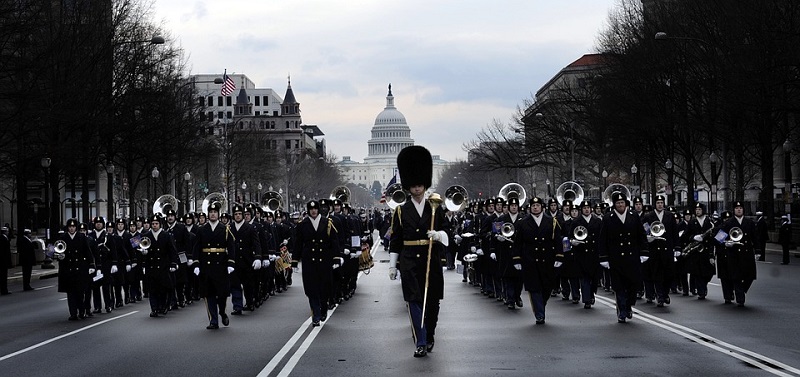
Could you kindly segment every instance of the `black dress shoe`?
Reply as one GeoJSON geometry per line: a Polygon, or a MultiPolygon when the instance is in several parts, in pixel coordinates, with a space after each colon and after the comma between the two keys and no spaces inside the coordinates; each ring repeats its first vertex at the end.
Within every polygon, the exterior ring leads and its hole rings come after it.
{"type": "Polygon", "coordinates": [[[515,302],[516,306],[522,308],[523,306],[523,302],[520,300],[519,300],[515,302]]]}
{"type": "Polygon", "coordinates": [[[111,313],[112,309],[112,307],[108,306],[110,307],[106,307],[106,313],[111,313]]]}
{"type": "Polygon", "coordinates": [[[237,309],[232,311],[231,315],[242,315],[243,313],[241,309],[237,309]]]}
{"type": "Polygon", "coordinates": [[[618,323],[626,323],[626,318],[624,317],[619,317],[618,319],[618,323]]]}
{"type": "Polygon", "coordinates": [[[584,304],[584,309],[591,309],[591,304],[587,303],[584,304]]]}
{"type": "Polygon", "coordinates": [[[205,328],[208,329],[219,329],[219,328],[218,324],[210,324],[205,328]]]}
{"type": "Polygon", "coordinates": [[[545,320],[543,319],[537,319],[535,323],[538,325],[544,324],[545,322],[545,320]]]}
{"type": "Polygon", "coordinates": [[[158,313],[156,311],[152,311],[149,316],[152,317],[158,317],[158,313]]]}
{"type": "Polygon", "coordinates": [[[320,322],[318,321],[313,321],[312,324],[313,328],[314,327],[320,326],[320,322]]]}
{"type": "Polygon", "coordinates": [[[427,352],[432,352],[433,348],[434,350],[434,345],[435,345],[434,341],[429,341],[431,342],[427,342],[426,349],[427,352]]]}
{"type": "Polygon", "coordinates": [[[229,322],[229,318],[225,313],[221,313],[220,315],[222,320],[222,322],[224,326],[228,326],[230,321],[229,322]]]}
{"type": "Polygon", "coordinates": [[[415,351],[414,353],[414,357],[425,357],[427,354],[426,347],[424,346],[418,346],[415,351]]]}
{"type": "Polygon", "coordinates": [[[123,307],[123,303],[122,302],[118,302],[117,304],[116,302],[115,308],[119,308],[123,307]]]}
{"type": "Polygon", "coordinates": [[[327,317],[328,316],[324,315],[320,318],[321,323],[322,322],[326,321],[327,317]]]}
{"type": "Polygon", "coordinates": [[[85,314],[85,316],[86,318],[93,317],[93,313],[91,311],[87,311],[85,314]]]}
{"type": "Polygon", "coordinates": [[[254,311],[255,309],[255,305],[251,304],[246,307],[246,310],[250,311],[254,311]]]}
{"type": "Polygon", "coordinates": [[[508,304],[507,302],[507,306],[509,310],[514,310],[515,308],[515,307],[514,303],[509,302],[508,304]]]}
{"type": "Polygon", "coordinates": [[[24,287],[24,289],[22,290],[27,291],[33,291],[34,289],[33,287],[27,286],[29,287],[24,287]]]}
{"type": "Polygon", "coordinates": [[[79,319],[78,316],[74,315],[70,316],[68,318],[69,321],[77,321],[79,319]]]}
{"type": "Polygon", "coordinates": [[[670,297],[665,297],[664,302],[666,304],[670,304],[671,300],[670,301],[670,297]]]}

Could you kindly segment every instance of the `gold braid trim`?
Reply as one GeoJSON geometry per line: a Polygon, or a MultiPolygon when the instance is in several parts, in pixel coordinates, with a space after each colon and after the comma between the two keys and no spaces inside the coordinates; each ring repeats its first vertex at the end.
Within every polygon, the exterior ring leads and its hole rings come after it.
{"type": "Polygon", "coordinates": [[[229,233],[233,238],[234,242],[236,242],[236,238],[233,234],[231,230],[229,225],[226,224],[226,242],[229,233]]]}
{"type": "Polygon", "coordinates": [[[332,219],[330,218],[328,218],[328,225],[327,230],[327,234],[329,237],[331,233],[331,229],[332,229],[338,233],[338,231],[333,224],[332,219]]]}

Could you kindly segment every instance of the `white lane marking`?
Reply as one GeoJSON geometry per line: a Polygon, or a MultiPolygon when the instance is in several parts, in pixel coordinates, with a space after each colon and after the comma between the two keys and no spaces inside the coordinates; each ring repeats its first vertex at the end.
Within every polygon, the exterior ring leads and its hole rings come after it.
{"type": "Polygon", "coordinates": [[[46,286],[34,288],[34,290],[42,290],[54,287],[54,285],[49,285],[47,286],[46,286]]]}
{"type": "Polygon", "coordinates": [[[710,282],[707,284],[715,286],[720,286],[720,284],[716,283],[712,283],[710,282]]]}
{"type": "Polygon", "coordinates": [[[64,301],[68,299],[69,298],[63,297],[65,298],[60,298],[59,301],[64,301]]]}
{"type": "Polygon", "coordinates": [[[2,361],[21,354],[35,349],[48,344],[69,336],[74,335],[81,332],[106,323],[111,321],[125,317],[139,312],[137,310],[132,312],[128,313],[104,320],[99,322],[53,338],[47,340],[23,349],[4,356],[0,357],[0,361],[2,361]]]}
{"type": "MultiPolygon", "coordinates": [[[[786,376],[790,377],[794,375],[784,372],[787,371],[800,375],[800,369],[791,366],[759,354],[720,340],[704,333],[644,312],[639,309],[633,309],[640,320],[672,332],[696,343],[733,357],[766,371],[779,376],[786,376]],[[775,368],[774,366],[780,367],[781,369],[775,368]]],[[[615,301],[605,297],[595,296],[599,301],[610,308],[616,308],[615,301]]]]}
{"type": "MultiPolygon", "coordinates": [[[[338,308],[338,304],[334,309],[329,310],[327,322],[321,322],[319,327],[314,327],[301,345],[295,352],[280,371],[278,376],[288,376],[293,370],[297,363],[302,357],[308,349],[320,331],[330,319],[337,308],[338,308]]],[[[311,323],[310,316],[300,327],[284,346],[270,361],[257,376],[260,377],[266,377],[270,375],[285,356],[295,345],[306,331],[311,323]]],[[[371,251],[371,256],[374,256],[377,251],[377,247],[373,247],[371,251]]],[[[363,276],[364,272],[360,271],[357,277],[357,280],[363,276]]]]}

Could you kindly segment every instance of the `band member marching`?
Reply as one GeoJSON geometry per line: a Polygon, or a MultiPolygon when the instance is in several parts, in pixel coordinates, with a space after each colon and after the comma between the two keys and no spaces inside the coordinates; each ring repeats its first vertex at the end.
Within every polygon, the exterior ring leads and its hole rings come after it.
{"type": "Polygon", "coordinates": [[[150,317],[158,317],[159,314],[166,315],[170,305],[170,296],[175,288],[173,276],[178,267],[179,260],[173,235],[162,229],[161,224],[166,221],[157,213],[150,218],[151,230],[143,235],[143,238],[149,238],[150,245],[147,249],[139,245],[144,258],[144,270],[149,289],[149,300],[151,308],[150,317]]]}
{"type": "MultiPolygon", "coordinates": [[[[714,247],[715,240],[713,231],[714,225],[705,213],[705,206],[701,203],[697,203],[695,207],[695,217],[689,221],[685,234],[685,238],[692,240],[684,251],[685,255],[686,271],[690,274],[692,282],[691,286],[697,290],[698,299],[704,300],[708,292],[708,284],[715,272],[714,247]]],[[[688,297],[689,286],[684,286],[684,295],[688,297]]]]}
{"type": "Polygon", "coordinates": [[[728,234],[728,238],[725,242],[728,268],[733,285],[733,294],[738,306],[744,306],[746,294],[757,276],[756,261],[761,257],[763,250],[755,249],[759,242],[755,221],[744,217],[744,206],[739,200],[733,203],[733,216],[724,223],[722,229],[728,234]],[[738,232],[740,237],[734,234],[738,232]],[[734,231],[734,227],[739,229],[734,231]]]}
{"type": "Polygon", "coordinates": [[[208,220],[206,224],[199,227],[193,255],[193,259],[197,264],[193,271],[199,278],[199,292],[201,297],[205,297],[209,322],[207,329],[218,329],[219,317],[221,317],[223,325],[229,326],[229,318],[225,312],[227,298],[230,292],[229,274],[235,270],[235,240],[228,226],[219,222],[219,215],[222,205],[218,202],[213,202],[208,207],[208,220]]]}
{"type": "Polygon", "coordinates": [[[77,232],[79,222],[75,219],[69,219],[67,223],[67,231],[61,235],[59,240],[64,242],[64,252],[53,254],[59,260],[58,291],[66,293],[69,313],[69,320],[85,319],[89,310],[84,305],[83,300],[85,292],[91,281],[91,275],[95,273],[95,263],[89,240],[83,233],[77,232]]]}
{"type": "MultiPolygon", "coordinates": [[[[512,240],[501,233],[496,235],[497,244],[496,251],[498,258],[500,275],[504,285],[505,299],[505,304],[511,311],[516,307],[523,307],[523,303],[521,299],[521,293],[523,286],[521,274],[514,266],[517,262],[513,259],[514,253],[512,240]]],[[[524,217],[525,216],[519,213],[519,198],[512,197],[508,199],[508,213],[503,215],[498,218],[498,222],[503,223],[503,228],[510,223],[515,231],[524,217]]]]}
{"type": "Polygon", "coordinates": [[[599,259],[597,244],[598,240],[601,235],[602,225],[602,220],[592,214],[592,209],[590,201],[584,200],[580,205],[580,214],[572,223],[572,228],[569,233],[570,241],[576,264],[578,271],[581,294],[580,295],[585,309],[590,309],[595,302],[595,295],[599,281],[600,267],[598,267],[599,259]]]}
{"type": "Polygon", "coordinates": [[[616,297],[617,319],[620,324],[633,317],[632,308],[635,304],[637,291],[641,284],[642,279],[641,264],[649,259],[647,247],[646,234],[638,215],[628,209],[626,194],[615,192],[611,196],[615,208],[604,216],[600,239],[598,245],[601,266],[611,270],[611,283],[616,297]]]}
{"type": "Polygon", "coordinates": [[[397,158],[397,164],[403,189],[410,192],[412,198],[396,208],[392,221],[392,234],[390,242],[390,279],[396,279],[399,264],[403,296],[408,306],[415,344],[414,357],[423,357],[433,350],[439,311],[439,301],[443,298],[444,288],[444,279],[442,271],[442,260],[445,256],[445,248],[450,244],[444,229],[444,212],[438,205],[438,194],[433,194],[431,200],[425,200],[425,190],[431,186],[432,178],[432,158],[429,151],[421,146],[410,146],[401,150],[397,158]]]}

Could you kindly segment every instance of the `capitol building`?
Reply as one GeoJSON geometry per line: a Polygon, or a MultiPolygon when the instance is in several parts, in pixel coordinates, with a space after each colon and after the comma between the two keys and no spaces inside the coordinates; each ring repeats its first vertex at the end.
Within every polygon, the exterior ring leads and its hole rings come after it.
{"type": "MultiPolygon", "coordinates": [[[[411,137],[411,130],[408,125],[405,117],[395,106],[390,83],[388,93],[386,97],[386,106],[378,115],[371,130],[371,136],[368,142],[368,154],[363,163],[352,160],[350,156],[344,156],[338,165],[343,174],[344,179],[349,183],[359,185],[370,190],[377,181],[384,191],[389,182],[397,172],[396,157],[402,149],[408,146],[414,145],[414,141],[411,137]]],[[[442,160],[439,155],[435,155],[435,146],[424,146],[431,152],[433,161],[433,173],[432,182],[433,188],[437,188],[437,184],[442,173],[450,164],[446,161],[442,160]]]]}

